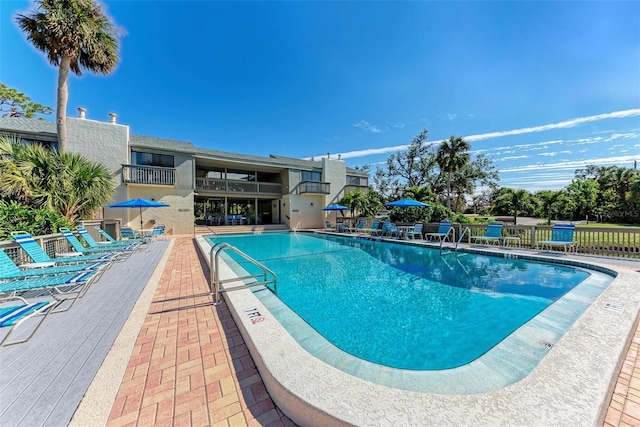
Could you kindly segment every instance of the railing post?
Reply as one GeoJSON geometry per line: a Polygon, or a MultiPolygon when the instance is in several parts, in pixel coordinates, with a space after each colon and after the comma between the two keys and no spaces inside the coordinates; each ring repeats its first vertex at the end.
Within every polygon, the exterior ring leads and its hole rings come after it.
{"type": "Polygon", "coordinates": [[[530,238],[531,244],[530,244],[531,249],[535,249],[536,245],[535,237],[536,235],[536,227],[534,224],[530,229],[531,236],[530,238]]]}

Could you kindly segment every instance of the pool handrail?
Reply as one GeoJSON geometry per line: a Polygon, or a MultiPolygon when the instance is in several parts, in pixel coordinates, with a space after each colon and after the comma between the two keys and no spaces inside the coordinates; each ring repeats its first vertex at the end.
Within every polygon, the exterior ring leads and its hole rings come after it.
{"type": "Polygon", "coordinates": [[[277,277],[274,272],[259,262],[235,247],[225,242],[219,242],[212,247],[210,251],[210,292],[214,300],[213,304],[217,306],[221,304],[220,293],[228,290],[220,289],[220,285],[231,282],[242,281],[248,279],[257,279],[262,277],[263,281],[256,280],[255,282],[244,284],[243,289],[249,287],[261,285],[268,289],[277,295],[277,277]],[[219,273],[219,256],[221,252],[228,249],[236,253],[262,270],[262,274],[256,274],[220,280],[219,273]],[[273,290],[266,285],[273,283],[273,290]],[[268,279],[268,275],[272,275],[272,279],[268,279]]]}

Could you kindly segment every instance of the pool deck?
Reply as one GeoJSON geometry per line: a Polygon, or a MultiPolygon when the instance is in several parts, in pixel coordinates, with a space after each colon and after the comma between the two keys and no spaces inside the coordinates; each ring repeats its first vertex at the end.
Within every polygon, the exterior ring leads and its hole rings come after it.
{"type": "MultiPolygon", "coordinates": [[[[66,423],[64,418],[42,418],[38,425],[107,426],[158,425],[192,426],[199,425],[232,426],[284,426],[295,425],[275,405],[269,394],[227,305],[213,306],[208,295],[207,264],[200,254],[192,236],[177,236],[155,245],[152,258],[148,253],[145,259],[131,260],[141,265],[146,261],[158,266],[157,270],[144,269],[147,276],[132,277],[130,268],[114,266],[96,285],[117,286],[136,281],[146,284],[128,318],[107,354],[99,359],[88,353],[79,365],[95,365],[97,370],[82,373],[93,378],[93,382],[65,401],[56,395],[49,414],[64,406],[74,419],[66,423]],[[167,251],[159,257],[164,247],[167,251]]],[[[640,426],[640,328],[635,318],[634,333],[618,376],[611,383],[615,388],[603,426],[640,426]]],[[[42,411],[37,407],[18,403],[6,406],[7,396],[12,396],[17,381],[9,383],[2,377],[4,385],[0,392],[6,422],[9,415],[17,416],[18,421],[2,425],[33,425],[19,410],[37,414],[42,411]]],[[[640,262],[596,257],[570,256],[578,260],[613,266],[633,274],[640,273],[640,262]]],[[[469,408],[461,407],[454,409],[442,407],[443,413],[452,412],[449,424],[454,425],[454,419],[463,419],[469,408]]],[[[38,351],[39,335],[45,335],[45,325],[29,343],[13,347],[38,351]]],[[[7,355],[12,352],[9,348],[0,350],[2,375],[9,375],[6,368],[7,355]]],[[[30,392],[25,385],[24,398],[44,394],[36,382],[30,392]]],[[[523,425],[515,418],[500,418],[499,425],[523,425]]],[[[86,302],[81,300],[67,313],[72,314],[86,302]]],[[[341,396],[337,393],[330,400],[341,401],[341,396]]],[[[537,251],[514,251],[536,255],[537,251]]],[[[55,369],[65,371],[69,367],[62,366],[55,369]]],[[[90,298],[93,287],[84,299],[90,298]]]]}

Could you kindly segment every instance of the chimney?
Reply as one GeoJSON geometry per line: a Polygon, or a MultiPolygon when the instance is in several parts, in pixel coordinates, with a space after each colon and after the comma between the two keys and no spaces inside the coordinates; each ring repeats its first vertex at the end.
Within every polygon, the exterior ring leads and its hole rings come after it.
{"type": "Polygon", "coordinates": [[[110,123],[115,124],[116,124],[116,122],[117,114],[113,113],[109,113],[110,119],[110,123]]]}
{"type": "Polygon", "coordinates": [[[78,107],[79,117],[81,119],[85,119],[86,117],[86,108],[80,107],[78,107]]]}

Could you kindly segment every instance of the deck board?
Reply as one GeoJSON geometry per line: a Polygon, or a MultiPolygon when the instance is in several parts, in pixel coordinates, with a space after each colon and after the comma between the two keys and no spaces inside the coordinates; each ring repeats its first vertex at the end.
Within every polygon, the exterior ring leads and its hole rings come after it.
{"type": "Polygon", "coordinates": [[[138,298],[148,281],[169,244],[168,240],[158,240],[140,249],[124,262],[114,264],[69,311],[51,315],[32,339],[26,343],[0,349],[0,425],[23,426],[53,426],[68,425],[77,407],[129,315],[138,298]]]}

